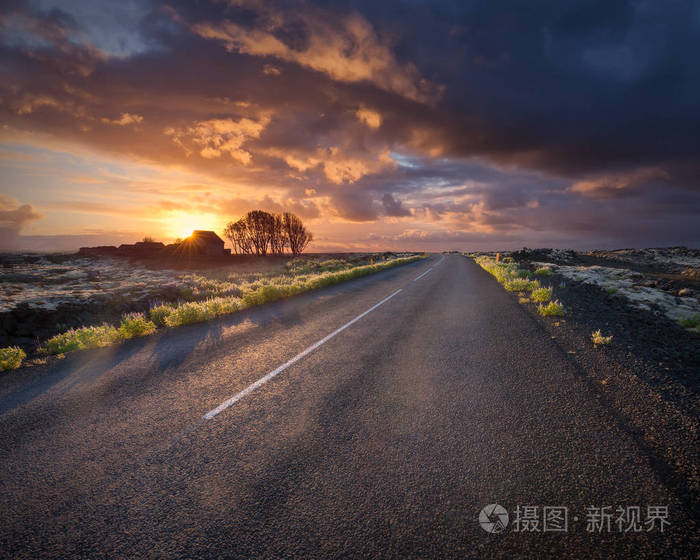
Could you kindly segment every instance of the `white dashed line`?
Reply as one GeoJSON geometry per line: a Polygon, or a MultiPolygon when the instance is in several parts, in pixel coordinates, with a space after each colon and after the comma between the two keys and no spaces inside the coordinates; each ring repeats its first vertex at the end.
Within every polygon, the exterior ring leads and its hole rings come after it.
{"type": "Polygon", "coordinates": [[[371,307],[328,335],[307,348],[277,368],[256,381],[240,392],[224,402],[203,416],[203,420],[208,420],[213,418],[270,380],[304,357],[371,312],[389,300],[403,290],[399,289],[390,295],[371,307]]]}
{"type": "Polygon", "coordinates": [[[434,268],[432,267],[430,267],[430,268],[421,274],[413,280],[414,282],[418,280],[422,277],[426,275],[428,273],[434,268]]]}

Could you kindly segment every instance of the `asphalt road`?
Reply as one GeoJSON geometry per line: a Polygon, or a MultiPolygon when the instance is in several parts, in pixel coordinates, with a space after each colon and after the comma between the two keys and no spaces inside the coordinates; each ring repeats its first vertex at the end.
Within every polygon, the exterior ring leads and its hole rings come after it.
{"type": "Polygon", "coordinates": [[[546,332],[492,278],[463,256],[437,257],[207,323],[176,329],[115,347],[73,355],[55,365],[23,370],[0,376],[0,555],[10,558],[75,557],[141,558],[562,557],[695,557],[697,540],[692,516],[644,452],[546,332]],[[537,506],[540,520],[545,506],[568,507],[568,532],[515,532],[512,523],[516,507],[537,506]],[[643,522],[649,506],[668,506],[668,526],[661,530],[617,533],[617,506],[640,506],[643,522]],[[477,523],[480,509],[496,502],[508,510],[511,522],[502,534],[489,534],[477,523]],[[587,506],[612,506],[611,532],[587,532],[587,506]],[[276,369],[279,373],[207,420],[204,416],[276,369]],[[303,356],[297,356],[320,340],[324,342],[303,356]]]}

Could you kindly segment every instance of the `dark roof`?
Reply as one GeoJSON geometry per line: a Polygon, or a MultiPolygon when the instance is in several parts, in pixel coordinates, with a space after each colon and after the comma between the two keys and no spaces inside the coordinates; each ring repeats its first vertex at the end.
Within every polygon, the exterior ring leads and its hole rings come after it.
{"type": "Polygon", "coordinates": [[[205,240],[210,241],[214,241],[224,243],[224,242],[214,231],[198,230],[194,230],[190,238],[194,239],[196,238],[205,240]]]}

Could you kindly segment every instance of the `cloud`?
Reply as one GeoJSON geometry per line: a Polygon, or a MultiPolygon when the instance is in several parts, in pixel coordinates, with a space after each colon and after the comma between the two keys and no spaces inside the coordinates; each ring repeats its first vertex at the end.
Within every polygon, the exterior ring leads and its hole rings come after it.
{"type": "Polygon", "coordinates": [[[266,19],[264,28],[251,28],[229,20],[218,23],[197,23],[192,26],[193,31],[202,37],[223,42],[229,51],[260,57],[271,57],[282,61],[294,63],[328,75],[333,79],[345,82],[370,82],[382,89],[396,93],[414,101],[425,102],[435,98],[438,89],[422,77],[412,63],[399,61],[388,45],[383,42],[369,21],[357,14],[330,17],[317,8],[308,5],[291,17],[286,11],[267,9],[261,13],[266,19]],[[295,42],[285,39],[285,32],[294,26],[298,27],[301,40],[295,42]]]}
{"type": "Polygon", "coordinates": [[[384,210],[384,215],[392,217],[404,217],[412,215],[409,209],[404,208],[401,201],[394,198],[394,196],[390,193],[385,193],[382,198],[382,203],[384,210]]]}
{"type": "Polygon", "coordinates": [[[0,194],[0,227],[0,250],[13,250],[18,248],[17,243],[20,232],[25,225],[42,217],[30,204],[23,204],[12,198],[6,195],[0,194]]]}
{"type": "Polygon", "coordinates": [[[382,122],[382,118],[379,113],[370,109],[364,107],[359,108],[356,113],[359,120],[364,123],[372,129],[376,129],[380,127],[382,122]]]}
{"type": "Polygon", "coordinates": [[[140,124],[143,120],[143,116],[135,114],[125,112],[121,114],[119,119],[114,119],[102,118],[100,119],[102,123],[119,126],[125,126],[133,124],[140,124]]]}
{"type": "Polygon", "coordinates": [[[230,118],[224,119],[213,119],[197,122],[184,129],[166,128],[164,134],[171,137],[174,143],[183,148],[188,155],[192,153],[192,146],[197,146],[202,157],[206,159],[220,158],[225,153],[246,166],[253,159],[250,153],[242,148],[247,141],[254,138],[258,138],[270,120],[269,115],[263,115],[258,121],[247,118],[236,120],[230,118]]]}
{"type": "Polygon", "coordinates": [[[642,168],[629,172],[605,175],[594,179],[581,180],[574,183],[570,188],[570,191],[580,193],[587,196],[602,197],[607,197],[616,196],[619,191],[626,191],[632,188],[651,181],[664,182],[671,178],[669,173],[659,168],[642,168]]]}

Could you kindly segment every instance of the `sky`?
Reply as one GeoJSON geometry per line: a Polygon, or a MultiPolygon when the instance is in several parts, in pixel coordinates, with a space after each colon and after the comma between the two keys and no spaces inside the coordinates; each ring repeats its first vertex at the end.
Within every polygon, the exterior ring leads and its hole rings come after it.
{"type": "Polygon", "coordinates": [[[0,250],[71,250],[81,246],[133,242],[146,235],[169,242],[196,229],[221,229],[251,209],[298,213],[316,237],[310,250],[490,250],[535,247],[607,248],[682,245],[700,247],[700,1],[501,0],[403,1],[125,0],[4,0],[0,14],[0,250]]]}

